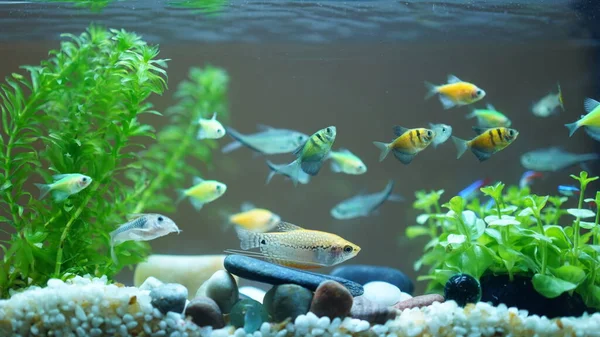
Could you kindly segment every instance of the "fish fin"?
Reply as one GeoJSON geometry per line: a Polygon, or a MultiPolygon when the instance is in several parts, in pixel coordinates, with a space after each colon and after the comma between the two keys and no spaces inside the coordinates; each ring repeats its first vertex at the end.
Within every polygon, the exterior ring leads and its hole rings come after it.
{"type": "Polygon", "coordinates": [[[587,126],[583,128],[589,136],[593,139],[597,141],[600,141],[600,127],[593,127],[587,126]]]}
{"type": "Polygon", "coordinates": [[[241,211],[244,212],[249,211],[256,208],[256,207],[253,203],[246,201],[247,202],[243,202],[241,206],[241,211]]]}
{"type": "Polygon", "coordinates": [[[182,200],[186,198],[186,190],[184,189],[177,189],[176,192],[177,192],[177,196],[176,203],[178,203],[182,201],[182,200]]]}
{"type": "Polygon", "coordinates": [[[148,215],[147,213],[134,213],[130,214],[127,214],[126,217],[127,221],[132,221],[141,217],[148,215]]]}
{"type": "Polygon", "coordinates": [[[487,103],[486,106],[487,109],[490,110],[497,111],[494,106],[490,103],[487,103]]]}
{"type": "Polygon", "coordinates": [[[409,129],[398,125],[395,125],[393,128],[393,129],[395,136],[400,136],[409,131],[409,129]]]}
{"type": "Polygon", "coordinates": [[[563,96],[560,84],[557,80],[558,97],[559,103],[562,111],[564,112],[565,110],[563,96]]]}
{"type": "Polygon", "coordinates": [[[56,174],[58,175],[53,175],[52,177],[54,181],[57,181],[62,179],[71,175],[72,174],[56,174]]]}
{"type": "Polygon", "coordinates": [[[234,141],[224,146],[221,150],[222,153],[229,153],[233,151],[242,147],[242,143],[238,141],[234,141]]]}
{"type": "Polygon", "coordinates": [[[450,99],[450,98],[443,94],[439,94],[439,99],[445,109],[449,109],[455,107],[457,104],[450,99]]]}
{"type": "Polygon", "coordinates": [[[261,123],[257,124],[257,129],[260,131],[266,131],[272,130],[276,129],[272,127],[264,124],[259,124],[261,123]]]}
{"type": "Polygon", "coordinates": [[[341,166],[336,162],[332,160],[331,163],[330,167],[333,172],[338,173],[342,171],[341,166]]]}
{"type": "Polygon", "coordinates": [[[425,81],[424,83],[426,88],[428,90],[425,96],[425,99],[428,99],[434,96],[438,91],[438,87],[435,85],[429,82],[425,81]]]}
{"type": "Polygon", "coordinates": [[[289,267],[294,267],[302,269],[307,269],[316,268],[327,267],[327,265],[314,262],[310,262],[291,259],[283,256],[270,254],[268,255],[264,253],[260,252],[252,252],[240,250],[231,249],[227,249],[223,252],[227,254],[241,255],[254,258],[264,259],[270,262],[284,266],[289,267]]]}
{"type": "Polygon", "coordinates": [[[35,183],[34,185],[40,189],[40,195],[39,199],[41,200],[50,192],[51,188],[51,184],[43,184],[35,183]]]}
{"type": "Polygon", "coordinates": [[[301,163],[300,159],[296,159],[296,160],[286,166],[291,168],[292,172],[289,176],[289,177],[292,181],[295,187],[297,187],[299,180],[300,172],[304,170],[301,169],[301,163]]]}
{"type": "Polygon", "coordinates": [[[301,152],[308,140],[304,142],[295,149],[292,153],[294,155],[298,156],[301,152]]]}
{"type": "Polygon", "coordinates": [[[373,143],[381,152],[379,157],[379,161],[381,162],[386,158],[390,151],[390,149],[389,144],[381,142],[374,141],[373,143]]]}
{"type": "Polygon", "coordinates": [[[587,113],[589,113],[595,109],[600,103],[596,100],[588,97],[584,99],[584,108],[587,113]]]}
{"type": "Polygon", "coordinates": [[[477,117],[477,111],[476,109],[472,109],[470,113],[469,113],[464,117],[467,119],[471,119],[477,117]]]}
{"type": "Polygon", "coordinates": [[[242,228],[236,225],[235,229],[238,237],[240,241],[240,245],[241,249],[246,250],[254,248],[260,247],[260,243],[262,235],[259,233],[253,232],[242,228]]]}
{"type": "Polygon", "coordinates": [[[245,146],[257,152],[261,152],[261,151],[250,144],[246,141],[246,136],[240,133],[234,129],[230,127],[224,127],[226,134],[227,134],[235,140],[241,143],[241,145],[245,146]]]}
{"type": "Polygon", "coordinates": [[[396,194],[390,194],[388,198],[386,199],[389,201],[400,202],[405,201],[405,199],[402,195],[396,194]]]}
{"type": "Polygon", "coordinates": [[[196,185],[200,184],[205,181],[205,180],[200,177],[196,177],[198,176],[194,177],[193,178],[193,184],[196,185]]]}
{"type": "Polygon", "coordinates": [[[571,137],[579,127],[578,120],[577,122],[569,123],[570,124],[565,124],[565,127],[567,127],[569,131],[569,137],[571,137]]]}
{"type": "Polygon", "coordinates": [[[452,139],[457,149],[457,159],[458,159],[465,153],[469,146],[468,143],[468,141],[462,139],[455,136],[452,136],[452,139]]]}
{"type": "Polygon", "coordinates": [[[410,164],[414,158],[416,156],[413,154],[409,154],[401,152],[402,151],[393,150],[392,152],[395,157],[401,162],[406,165],[410,164]]]}
{"type": "Polygon", "coordinates": [[[217,116],[217,112],[214,112],[212,117],[211,120],[216,120],[217,116]]]}
{"type": "Polygon", "coordinates": [[[484,133],[491,128],[486,127],[483,127],[473,126],[472,129],[478,135],[480,135],[484,133]]]}
{"type": "Polygon", "coordinates": [[[198,140],[205,139],[207,136],[207,134],[205,130],[203,129],[205,128],[200,127],[198,131],[196,139],[197,138],[198,140]]]}
{"type": "Polygon", "coordinates": [[[193,197],[191,197],[190,200],[190,202],[194,208],[198,211],[200,211],[204,205],[205,203],[193,197]]]}
{"type": "Polygon", "coordinates": [[[492,156],[490,155],[492,154],[481,151],[477,150],[478,149],[471,148],[471,150],[480,162],[482,162],[490,158],[492,156]]]}
{"type": "Polygon", "coordinates": [[[221,228],[223,232],[225,232],[230,228],[236,225],[230,221],[230,212],[222,209],[221,208],[218,212],[220,219],[221,217],[222,224],[221,228]]]}
{"type": "Polygon", "coordinates": [[[55,189],[52,193],[54,201],[57,202],[61,202],[66,200],[66,199],[71,195],[67,192],[56,190],[55,189]]]}
{"type": "Polygon", "coordinates": [[[267,257],[264,253],[260,252],[246,251],[242,250],[230,249],[225,249],[223,252],[227,254],[240,255],[256,258],[264,258],[266,259],[267,257]]]}
{"type": "Polygon", "coordinates": [[[447,77],[447,83],[449,84],[463,82],[458,77],[452,74],[449,74],[447,77]]]}
{"type": "Polygon", "coordinates": [[[265,184],[269,184],[273,177],[275,175],[278,173],[277,168],[276,169],[275,164],[268,160],[266,160],[267,166],[269,167],[269,171],[270,170],[266,180],[265,184]]]}
{"type": "Polygon", "coordinates": [[[322,166],[322,161],[318,160],[320,161],[305,162],[301,162],[300,166],[303,171],[308,174],[312,176],[316,176],[319,172],[322,166]]]}
{"type": "Polygon", "coordinates": [[[305,229],[299,226],[289,223],[282,221],[275,226],[275,229],[281,232],[286,232],[300,230],[305,230],[305,229]]]}

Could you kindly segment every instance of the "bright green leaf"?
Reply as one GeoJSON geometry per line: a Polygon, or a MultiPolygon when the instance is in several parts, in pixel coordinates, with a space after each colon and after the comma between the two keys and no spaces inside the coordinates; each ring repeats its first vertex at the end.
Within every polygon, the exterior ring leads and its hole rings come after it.
{"type": "Polygon", "coordinates": [[[548,298],[553,298],[557,297],[563,293],[575,289],[578,285],[552,276],[539,274],[535,274],[532,279],[532,282],[537,292],[548,298]]]}

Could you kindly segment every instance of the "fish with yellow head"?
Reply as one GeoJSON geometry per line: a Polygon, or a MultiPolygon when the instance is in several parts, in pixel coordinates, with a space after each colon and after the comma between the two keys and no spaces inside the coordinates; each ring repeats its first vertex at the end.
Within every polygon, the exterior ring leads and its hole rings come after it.
{"type": "Polygon", "coordinates": [[[334,234],[316,230],[310,230],[285,222],[280,222],[275,228],[276,232],[259,233],[236,227],[236,231],[240,242],[241,251],[228,249],[224,252],[259,258],[281,265],[301,269],[313,269],[337,265],[356,256],[361,251],[360,247],[334,234]],[[255,248],[259,248],[260,252],[252,252],[246,251],[255,248]]]}
{"type": "Polygon", "coordinates": [[[411,163],[415,156],[430,145],[437,134],[432,129],[420,128],[409,129],[396,125],[394,128],[394,132],[397,137],[391,143],[376,142],[378,141],[372,143],[381,151],[379,159],[380,162],[384,160],[391,151],[398,160],[404,164],[408,164],[411,163]]]}
{"type": "Polygon", "coordinates": [[[473,127],[473,129],[478,135],[474,138],[468,141],[452,136],[453,141],[458,150],[457,159],[461,157],[465,153],[467,149],[470,149],[480,162],[487,160],[494,154],[512,144],[519,134],[517,130],[505,127],[491,128],[483,128],[473,127]]]}

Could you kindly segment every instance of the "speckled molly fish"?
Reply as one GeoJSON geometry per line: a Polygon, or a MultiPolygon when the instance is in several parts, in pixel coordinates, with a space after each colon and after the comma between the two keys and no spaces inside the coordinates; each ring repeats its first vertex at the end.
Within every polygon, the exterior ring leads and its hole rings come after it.
{"type": "Polygon", "coordinates": [[[512,144],[519,134],[517,130],[503,127],[485,129],[485,128],[472,127],[473,129],[478,135],[474,138],[468,141],[454,136],[452,138],[458,151],[457,158],[459,158],[465,153],[467,149],[470,149],[480,162],[487,160],[494,154],[512,144]]]}
{"type": "Polygon", "coordinates": [[[265,259],[270,262],[285,266],[301,269],[314,269],[324,267],[333,266],[352,258],[358,254],[361,248],[335,234],[314,230],[310,230],[285,222],[280,222],[276,227],[276,232],[262,233],[257,233],[238,227],[236,229],[242,251],[238,250],[225,250],[226,253],[236,254],[265,259]],[[259,248],[261,252],[247,252],[248,249],[259,248]]]}
{"type": "Polygon", "coordinates": [[[126,222],[110,233],[110,239],[111,255],[115,264],[118,264],[117,258],[114,249],[115,246],[126,241],[149,241],[166,235],[173,232],[181,233],[181,232],[173,220],[161,214],[135,214],[128,216],[128,222],[126,222]]]}
{"type": "Polygon", "coordinates": [[[381,151],[379,159],[380,162],[384,160],[391,151],[398,160],[404,164],[410,164],[416,155],[431,144],[436,135],[433,130],[424,128],[418,128],[410,129],[397,125],[394,128],[394,133],[396,137],[391,143],[375,142],[372,143],[381,151]]]}
{"type": "Polygon", "coordinates": [[[391,194],[394,186],[394,181],[390,180],[384,189],[384,190],[376,193],[368,194],[361,194],[354,196],[339,203],[332,208],[331,212],[332,217],[340,220],[345,219],[351,219],[359,217],[364,217],[368,216],[377,210],[386,200],[393,201],[404,201],[403,197],[399,195],[391,194]]]}

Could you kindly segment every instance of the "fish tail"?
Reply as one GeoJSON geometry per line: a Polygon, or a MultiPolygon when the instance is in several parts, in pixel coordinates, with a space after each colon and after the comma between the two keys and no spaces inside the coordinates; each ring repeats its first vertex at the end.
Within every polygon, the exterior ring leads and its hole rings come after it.
{"type": "Polygon", "coordinates": [[[582,154],[579,158],[580,162],[584,162],[593,160],[597,160],[600,159],[600,155],[596,153],[590,153],[586,154],[582,154]]]}
{"type": "Polygon", "coordinates": [[[182,201],[186,197],[186,193],[185,189],[177,189],[177,198],[176,203],[178,203],[182,201]]]}
{"type": "Polygon", "coordinates": [[[457,159],[459,158],[465,153],[469,146],[467,141],[454,136],[452,136],[452,139],[457,149],[457,159]]]}
{"type": "Polygon", "coordinates": [[[290,177],[292,180],[295,187],[298,185],[300,172],[301,170],[301,159],[299,158],[294,161],[287,166],[291,168],[290,173],[291,171],[290,177]]]}
{"type": "Polygon", "coordinates": [[[51,184],[43,184],[35,183],[34,185],[40,189],[40,195],[39,199],[41,200],[42,199],[50,192],[51,188],[51,184]]]}
{"type": "Polygon", "coordinates": [[[246,250],[259,247],[262,235],[259,233],[253,232],[236,226],[236,232],[238,237],[240,241],[240,249],[246,250]]]}
{"type": "Polygon", "coordinates": [[[578,122],[574,122],[574,123],[565,124],[565,125],[569,130],[569,137],[571,137],[579,127],[578,122]]]}
{"type": "Polygon", "coordinates": [[[434,96],[438,91],[437,86],[429,82],[425,81],[424,84],[428,91],[425,96],[425,99],[428,99],[434,96]]]}
{"type": "Polygon", "coordinates": [[[226,211],[220,209],[219,214],[223,224],[222,227],[223,231],[225,232],[229,230],[229,228],[233,227],[233,223],[230,220],[230,213],[226,211]]]}
{"type": "Polygon", "coordinates": [[[238,141],[234,141],[224,146],[221,150],[222,153],[229,153],[233,151],[242,147],[242,143],[238,141]]]}
{"type": "Polygon", "coordinates": [[[270,170],[266,180],[266,183],[264,184],[269,184],[273,177],[277,174],[277,170],[275,166],[275,164],[268,160],[266,162],[270,170]]]}
{"type": "Polygon", "coordinates": [[[563,96],[559,81],[558,83],[557,81],[558,94],[558,98],[560,106],[563,112],[565,111],[563,97],[563,96]]]}
{"type": "Polygon", "coordinates": [[[467,118],[465,119],[470,119],[476,117],[476,111],[474,108],[470,113],[465,116],[467,118]]]}
{"type": "Polygon", "coordinates": [[[373,143],[381,152],[379,157],[379,161],[381,162],[386,158],[389,153],[391,149],[389,145],[390,144],[388,144],[381,142],[374,141],[373,143]]]}

